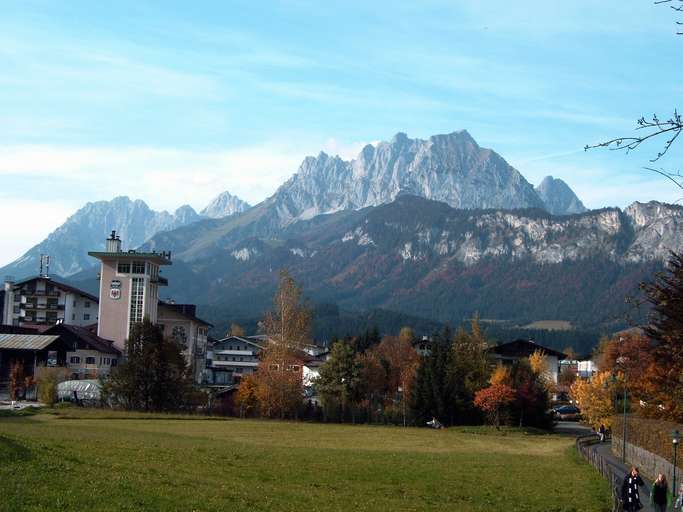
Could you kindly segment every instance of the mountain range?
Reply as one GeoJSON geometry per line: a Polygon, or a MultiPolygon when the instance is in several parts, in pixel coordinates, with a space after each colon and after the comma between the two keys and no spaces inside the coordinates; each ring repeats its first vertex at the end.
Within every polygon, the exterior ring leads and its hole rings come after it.
{"type": "Polygon", "coordinates": [[[324,153],[305,159],[295,174],[267,199],[252,207],[226,192],[212,201],[199,215],[187,205],[173,214],[150,211],[143,202],[119,198],[110,202],[89,203],[49,237],[3,271],[16,274],[32,265],[37,268],[36,255],[47,253],[66,263],[52,270],[87,286],[96,270],[87,268],[87,250],[100,247],[111,228],[119,231],[126,247],[173,251],[174,265],[164,270],[172,286],[166,291],[178,300],[195,302],[212,312],[214,323],[237,317],[257,318],[270,304],[279,268],[289,268],[317,304],[327,303],[358,312],[376,307],[442,322],[458,322],[477,311],[485,318],[519,323],[541,319],[560,319],[591,328],[624,322],[624,296],[636,290],[638,283],[662,267],[670,250],[683,248],[681,229],[683,208],[659,203],[635,203],[623,210],[611,208],[589,211],[566,183],[549,175],[535,188],[496,152],[479,146],[466,130],[421,140],[399,133],[389,141],[366,146],[350,162],[324,153]]]}
{"type": "Polygon", "coordinates": [[[45,239],[12,263],[0,269],[0,275],[13,277],[17,279],[37,274],[41,254],[50,255],[50,272],[66,278],[93,265],[93,260],[86,254],[90,250],[101,250],[105,247],[103,234],[115,229],[130,248],[138,247],[157,233],[170,230],[208,218],[222,218],[242,212],[249,208],[248,204],[236,197],[224,192],[212,200],[199,215],[190,205],[183,205],[171,213],[164,211],[153,211],[143,200],[132,200],[124,195],[108,201],[100,201],[88,203],[77,211],[45,239]]]}

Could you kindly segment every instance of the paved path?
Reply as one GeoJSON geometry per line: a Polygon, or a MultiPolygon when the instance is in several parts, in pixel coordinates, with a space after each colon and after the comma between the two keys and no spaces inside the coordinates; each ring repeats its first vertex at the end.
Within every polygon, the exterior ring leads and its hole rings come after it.
{"type": "MultiPolygon", "coordinates": [[[[622,480],[630,469],[630,465],[623,465],[620,457],[614,455],[611,450],[611,442],[599,443],[591,446],[590,449],[595,451],[601,455],[608,463],[612,469],[615,475],[619,476],[620,480],[622,480]]],[[[645,484],[641,489],[641,501],[644,506],[641,512],[653,512],[653,509],[650,504],[649,499],[649,495],[652,482],[643,476],[641,475],[645,484]]]]}

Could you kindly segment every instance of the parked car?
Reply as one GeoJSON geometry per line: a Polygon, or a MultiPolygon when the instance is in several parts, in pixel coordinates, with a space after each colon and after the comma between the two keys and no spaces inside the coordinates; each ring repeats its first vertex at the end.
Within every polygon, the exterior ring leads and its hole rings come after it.
{"type": "Polygon", "coordinates": [[[569,405],[566,405],[555,408],[553,411],[556,418],[561,421],[579,421],[581,418],[581,413],[579,409],[575,406],[569,405]]]}

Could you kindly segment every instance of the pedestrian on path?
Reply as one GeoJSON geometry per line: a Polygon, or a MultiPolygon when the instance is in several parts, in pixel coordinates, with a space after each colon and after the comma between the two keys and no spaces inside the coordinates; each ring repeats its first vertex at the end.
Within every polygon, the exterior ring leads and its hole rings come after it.
{"type": "Polygon", "coordinates": [[[671,496],[668,491],[668,484],[665,475],[660,472],[652,486],[650,494],[650,502],[653,506],[655,512],[666,512],[671,502],[671,496]]]}
{"type": "Polygon", "coordinates": [[[606,430],[605,425],[601,423],[598,432],[599,438],[601,443],[605,441],[605,434],[606,430]]]}
{"type": "Polygon", "coordinates": [[[674,505],[674,510],[683,510],[683,483],[681,483],[678,492],[677,499],[674,505]]]}
{"type": "Polygon", "coordinates": [[[631,470],[625,477],[623,482],[621,491],[623,503],[623,510],[626,512],[635,512],[643,508],[642,504],[639,497],[639,487],[645,484],[639,474],[638,467],[632,466],[631,470]]]}

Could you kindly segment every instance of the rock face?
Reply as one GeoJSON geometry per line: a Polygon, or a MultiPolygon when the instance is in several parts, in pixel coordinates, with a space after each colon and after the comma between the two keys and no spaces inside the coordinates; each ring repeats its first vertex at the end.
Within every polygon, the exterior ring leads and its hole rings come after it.
{"type": "Polygon", "coordinates": [[[225,191],[213,199],[200,213],[201,216],[214,219],[227,217],[235,214],[242,213],[251,207],[247,202],[246,202],[226,191],[225,191]]]}
{"type": "MultiPolygon", "coordinates": [[[[213,230],[199,235],[188,244],[203,246],[201,252],[174,252],[176,259],[168,274],[174,293],[188,294],[182,299],[224,308],[227,314],[258,317],[268,308],[277,281],[277,269],[286,268],[302,283],[308,296],[319,302],[332,302],[356,312],[378,307],[440,321],[459,322],[477,312],[486,317],[520,322],[535,318],[561,318],[584,325],[603,326],[625,316],[623,296],[637,291],[638,283],[651,277],[655,270],[661,269],[669,250],[683,250],[683,207],[654,203],[635,203],[624,210],[609,208],[568,216],[554,216],[542,210],[464,210],[415,196],[401,195],[393,203],[357,210],[347,210],[291,224],[273,236],[234,231],[221,239],[213,230]]],[[[165,240],[157,246],[164,249],[183,233],[176,243],[201,230],[188,226],[153,238],[165,240]]]]}
{"type": "Polygon", "coordinates": [[[563,180],[554,178],[551,176],[546,176],[540,184],[535,189],[537,193],[544,203],[546,210],[555,215],[567,215],[581,213],[588,211],[583,204],[572,190],[563,180]]]}
{"type": "Polygon", "coordinates": [[[526,179],[494,151],[480,147],[466,130],[443,135],[435,135],[426,140],[408,138],[405,133],[398,133],[388,142],[381,142],[377,146],[367,145],[354,160],[348,162],[321,152],[317,157],[307,157],[295,175],[281,187],[270,200],[276,209],[283,226],[295,221],[309,219],[321,214],[351,209],[356,209],[388,203],[404,193],[445,202],[453,207],[462,209],[491,208],[507,209],[528,208],[545,208],[544,203],[526,179]]]}
{"type": "Polygon", "coordinates": [[[91,250],[103,249],[106,236],[111,230],[116,230],[125,241],[126,247],[137,247],[155,234],[195,222],[201,219],[192,207],[185,205],[178,208],[174,213],[153,211],[141,200],[131,200],[123,195],[110,201],[101,201],[88,203],[74,214],[61,226],[53,232],[43,241],[26,252],[23,256],[0,270],[0,275],[11,275],[18,279],[38,273],[40,254],[47,254],[51,256],[50,273],[66,277],[92,266],[94,262],[86,253],[91,250]]]}

